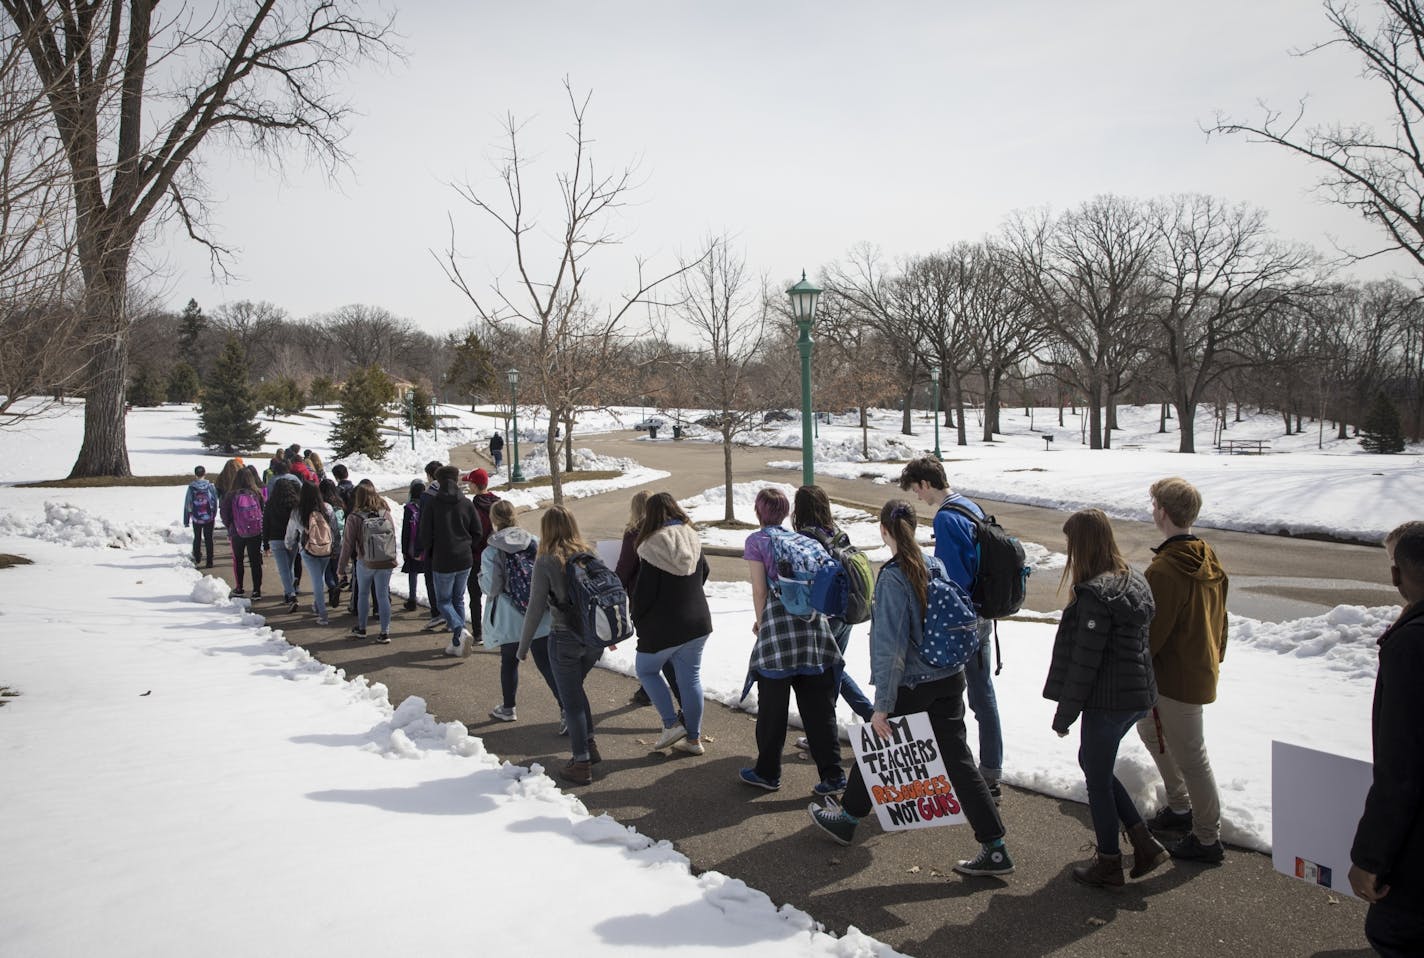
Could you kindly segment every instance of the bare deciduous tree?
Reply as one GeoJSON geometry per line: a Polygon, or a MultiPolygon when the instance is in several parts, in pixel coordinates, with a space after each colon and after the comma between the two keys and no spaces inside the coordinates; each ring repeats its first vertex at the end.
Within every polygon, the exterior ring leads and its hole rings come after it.
{"type": "Polygon", "coordinates": [[[389,22],[364,18],[353,0],[227,0],[201,12],[180,4],[169,20],[157,15],[157,0],[0,0],[0,7],[23,37],[30,65],[48,100],[44,120],[62,147],[74,210],[77,253],[83,280],[82,311],[87,327],[101,337],[91,351],[92,380],[87,391],[84,438],[71,476],[129,475],[123,399],[129,349],[129,268],[143,227],[170,215],[211,252],[218,269],[228,252],[208,233],[205,197],[195,164],[201,147],[215,134],[236,145],[271,155],[294,139],[332,168],[346,161],[341,142],[350,109],[334,92],[347,66],[389,51],[389,22]]]}

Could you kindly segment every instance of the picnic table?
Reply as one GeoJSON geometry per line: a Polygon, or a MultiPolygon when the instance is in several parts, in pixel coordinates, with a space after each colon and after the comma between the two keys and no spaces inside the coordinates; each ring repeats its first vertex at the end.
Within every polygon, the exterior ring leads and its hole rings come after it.
{"type": "Polygon", "coordinates": [[[1221,439],[1218,451],[1223,454],[1236,455],[1234,454],[1261,455],[1269,451],[1269,441],[1261,439],[1221,439]]]}

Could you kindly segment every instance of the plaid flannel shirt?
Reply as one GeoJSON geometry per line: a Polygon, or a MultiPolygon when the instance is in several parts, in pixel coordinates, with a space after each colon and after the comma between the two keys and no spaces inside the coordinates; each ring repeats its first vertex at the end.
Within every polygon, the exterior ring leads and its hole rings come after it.
{"type": "Polygon", "coordinates": [[[776,593],[768,596],[758,636],[751,654],[748,673],[742,695],[744,699],[758,677],[778,677],[819,674],[841,662],[842,656],[825,616],[818,613],[805,617],[788,613],[776,593]]]}

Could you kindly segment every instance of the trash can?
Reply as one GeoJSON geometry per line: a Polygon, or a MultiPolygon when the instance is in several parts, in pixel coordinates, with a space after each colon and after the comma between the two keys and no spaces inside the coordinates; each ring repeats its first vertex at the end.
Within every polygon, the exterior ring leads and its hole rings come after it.
{"type": "Polygon", "coordinates": [[[656,439],[658,427],[655,425],[650,425],[648,429],[649,439],[656,439]]]}
{"type": "Polygon", "coordinates": [[[673,438],[680,441],[683,437],[683,427],[680,425],[674,425],[673,430],[673,438]]]}

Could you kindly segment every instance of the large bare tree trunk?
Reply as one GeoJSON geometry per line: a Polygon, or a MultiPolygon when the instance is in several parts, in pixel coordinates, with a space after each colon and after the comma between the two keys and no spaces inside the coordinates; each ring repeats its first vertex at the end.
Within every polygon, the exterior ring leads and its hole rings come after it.
{"type": "Polygon", "coordinates": [[[733,497],[733,465],[731,436],[724,432],[723,439],[724,471],[725,504],[724,521],[731,522],[735,519],[733,497]]]}
{"type": "Polygon", "coordinates": [[[1179,453],[1195,453],[1194,425],[1196,406],[1187,396],[1178,396],[1174,403],[1178,411],[1179,431],[1179,453]]]}
{"type": "Polygon", "coordinates": [[[558,427],[559,417],[551,412],[546,432],[546,451],[550,469],[551,487],[553,500],[556,505],[564,505],[562,485],[561,466],[559,461],[558,448],[555,433],[558,427]]]}
{"type": "Polygon", "coordinates": [[[901,433],[904,435],[913,435],[912,422],[912,414],[913,398],[915,390],[913,377],[905,392],[902,407],[902,416],[901,433]]]}
{"type": "Polygon", "coordinates": [[[964,391],[960,380],[957,376],[954,381],[955,417],[957,421],[957,446],[967,446],[967,441],[965,407],[964,391]]]}
{"type": "Polygon", "coordinates": [[[132,475],[126,444],[126,387],[129,335],[126,301],[128,255],[126,247],[121,253],[109,253],[100,260],[100,267],[87,275],[83,301],[84,321],[96,333],[91,363],[91,379],[86,394],[84,433],[79,453],[69,477],[111,476],[126,477],[132,475]]]}

